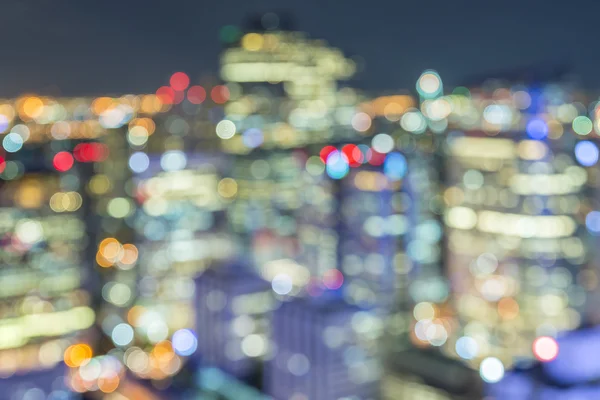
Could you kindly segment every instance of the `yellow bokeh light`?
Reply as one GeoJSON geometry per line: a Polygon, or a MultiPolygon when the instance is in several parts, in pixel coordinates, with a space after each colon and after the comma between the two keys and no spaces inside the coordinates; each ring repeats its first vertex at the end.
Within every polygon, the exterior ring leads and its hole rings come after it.
{"type": "Polygon", "coordinates": [[[88,185],[89,189],[93,194],[100,195],[107,193],[111,188],[112,185],[111,182],[107,176],[102,174],[98,174],[93,177],[90,181],[88,185]]]}
{"type": "Polygon", "coordinates": [[[107,97],[100,97],[95,99],[92,103],[92,104],[91,108],[94,113],[94,114],[99,115],[103,113],[113,106],[114,102],[113,98],[107,97]]]}
{"type": "Polygon", "coordinates": [[[403,112],[405,111],[406,107],[403,105],[396,102],[390,102],[384,106],[383,111],[385,118],[389,120],[390,121],[399,121],[403,112]]]}
{"type": "Polygon", "coordinates": [[[93,354],[92,350],[90,346],[86,344],[78,344],[68,347],[65,351],[64,356],[64,360],[67,365],[72,368],[79,367],[92,358],[93,354]]]}
{"type": "Polygon", "coordinates": [[[68,211],[70,212],[78,210],[82,204],[82,198],[80,194],[76,192],[56,192],[50,199],[50,206],[53,211],[58,212],[63,212],[68,211]]]}
{"type": "Polygon", "coordinates": [[[153,114],[161,111],[163,105],[158,96],[154,95],[146,95],[142,97],[140,108],[140,111],[147,114],[153,114]]]}
{"type": "Polygon", "coordinates": [[[413,312],[414,316],[416,320],[432,320],[435,316],[435,309],[432,303],[426,302],[422,302],[415,305],[413,312]]]}
{"type": "Polygon", "coordinates": [[[152,351],[152,355],[155,357],[158,362],[162,364],[164,363],[168,363],[175,355],[170,341],[163,341],[158,343],[157,343],[152,351]]]}
{"type": "Polygon", "coordinates": [[[115,262],[122,256],[123,251],[123,247],[116,238],[106,238],[99,244],[98,249],[99,254],[106,259],[110,261],[115,262]]]}
{"type": "Polygon", "coordinates": [[[18,205],[23,208],[32,209],[39,208],[44,200],[44,193],[43,188],[39,182],[35,181],[34,182],[23,184],[18,190],[15,195],[15,200],[18,205]]]}
{"type": "Polygon", "coordinates": [[[223,178],[218,184],[218,188],[217,188],[219,195],[223,197],[228,199],[232,198],[236,196],[238,191],[238,187],[237,183],[234,179],[230,178],[223,178]]]}
{"type": "Polygon", "coordinates": [[[100,267],[104,268],[108,268],[112,266],[114,264],[105,258],[105,256],[104,258],[100,252],[97,252],[96,257],[96,262],[100,267]]]}
{"type": "Polygon", "coordinates": [[[252,51],[256,51],[260,50],[263,46],[264,40],[263,36],[257,33],[247,33],[242,39],[242,46],[245,50],[252,51]]]}
{"type": "Polygon", "coordinates": [[[36,118],[42,114],[44,105],[43,101],[38,97],[32,96],[27,98],[26,98],[22,104],[21,111],[20,109],[20,114],[24,117],[31,119],[36,118]]]}
{"type": "Polygon", "coordinates": [[[135,127],[138,126],[145,128],[147,135],[151,135],[155,132],[156,126],[154,121],[150,118],[144,117],[146,118],[137,118],[131,121],[129,125],[130,130],[135,127]]]}
{"type": "Polygon", "coordinates": [[[137,125],[130,128],[128,134],[128,139],[129,143],[135,146],[143,146],[148,140],[149,133],[145,127],[141,125],[137,125]]]}

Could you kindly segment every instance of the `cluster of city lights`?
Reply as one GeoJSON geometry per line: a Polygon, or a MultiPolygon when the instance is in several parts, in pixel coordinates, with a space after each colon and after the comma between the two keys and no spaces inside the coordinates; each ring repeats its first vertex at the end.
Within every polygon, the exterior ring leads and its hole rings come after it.
{"type": "MultiPolygon", "coordinates": [[[[185,99],[192,104],[198,105],[203,103],[207,97],[207,90],[203,86],[197,85],[190,86],[190,78],[185,72],[176,72],[170,77],[169,86],[163,86],[156,90],[156,97],[164,104],[172,105],[179,104],[185,99]]],[[[223,104],[228,101],[230,95],[227,87],[223,85],[216,85],[210,89],[210,99],[216,104],[223,104]]]]}
{"type": "MultiPolygon", "coordinates": [[[[341,179],[345,177],[351,168],[355,168],[367,163],[374,166],[379,166],[383,165],[383,170],[386,177],[393,181],[398,181],[402,179],[406,173],[407,169],[407,163],[405,158],[400,152],[392,152],[394,144],[393,140],[389,135],[383,134],[378,134],[373,139],[372,146],[348,144],[339,149],[329,145],[322,148],[319,153],[319,158],[324,165],[328,176],[334,179],[341,179]]],[[[314,166],[314,159],[309,158],[307,162],[307,171],[311,162],[314,166]]],[[[315,167],[311,166],[310,171],[319,171],[315,167]]]]}
{"type": "MultiPolygon", "coordinates": [[[[386,335],[401,350],[410,347],[451,356],[492,387],[507,380],[523,361],[540,363],[542,372],[557,381],[572,374],[599,378],[587,355],[564,335],[599,317],[589,304],[599,286],[594,242],[600,235],[600,204],[595,200],[600,156],[600,102],[555,83],[538,88],[489,82],[478,88],[457,87],[448,93],[437,71],[426,70],[417,78],[415,95],[401,93],[371,98],[357,90],[339,87],[338,81],[352,77],[357,65],[338,50],[296,32],[280,32],[272,15],[261,22],[273,28],[243,33],[230,25],[219,33],[228,46],[221,55],[221,83],[194,84],[187,73],[176,72],[153,94],[71,99],[32,95],[0,101],[0,206],[0,258],[4,264],[0,278],[0,377],[12,377],[25,370],[50,370],[63,362],[68,367],[67,386],[76,393],[101,392],[122,400],[120,392],[142,393],[127,383],[138,378],[166,388],[194,356],[237,376],[247,376],[260,365],[268,371],[265,386],[275,398],[309,399],[308,383],[318,375],[333,376],[361,392],[382,375],[380,360],[394,353],[380,345],[386,335]],[[91,273],[84,269],[86,243],[91,245],[96,269],[91,273]],[[97,328],[102,334],[101,345],[94,347],[88,333],[97,328]],[[101,310],[91,309],[94,287],[103,303],[101,310]]],[[[593,348],[593,334],[580,340],[593,348]]]]}

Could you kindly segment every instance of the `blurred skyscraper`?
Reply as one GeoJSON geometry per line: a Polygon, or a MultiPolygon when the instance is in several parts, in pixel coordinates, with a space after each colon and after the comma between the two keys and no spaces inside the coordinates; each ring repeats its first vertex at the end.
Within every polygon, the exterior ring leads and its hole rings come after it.
{"type": "Polygon", "coordinates": [[[185,153],[181,151],[168,151],[161,155],[150,157],[148,169],[135,177],[136,197],[141,206],[135,215],[136,245],[141,255],[138,265],[138,296],[134,312],[140,334],[155,343],[164,340],[178,329],[193,327],[195,316],[194,294],[195,290],[194,279],[213,263],[231,257],[235,252],[225,230],[224,204],[219,192],[219,184],[224,162],[218,158],[199,153],[185,153]],[[153,329],[164,333],[154,336],[153,329]]]}
{"type": "Polygon", "coordinates": [[[377,316],[361,310],[329,295],[325,294],[318,297],[311,297],[284,302],[274,313],[272,323],[272,340],[276,350],[273,357],[265,366],[265,392],[276,399],[310,400],[354,398],[364,400],[378,398],[378,381],[380,374],[379,364],[376,358],[377,352],[376,337],[372,334],[381,328],[381,322],[377,316]]]}
{"type": "Polygon", "coordinates": [[[224,26],[220,74],[224,85],[207,78],[195,85],[186,73],[177,72],[155,94],[83,99],[55,99],[30,95],[0,102],[0,262],[0,400],[69,399],[64,383],[77,392],[113,393],[112,400],[195,397],[241,399],[264,398],[245,384],[250,381],[278,400],[480,399],[480,376],[497,399],[597,397],[600,369],[590,356],[598,347],[596,329],[563,335],[583,325],[600,322],[596,238],[600,235],[598,149],[600,106],[566,84],[518,84],[493,81],[448,92],[436,72],[428,69],[417,79],[416,96],[403,93],[372,98],[339,84],[354,75],[355,62],[324,42],[292,30],[286,18],[268,12],[241,28],[224,26]],[[93,331],[94,321],[104,336],[93,331]]]}
{"type": "Polygon", "coordinates": [[[270,323],[271,311],[277,306],[270,285],[251,270],[239,264],[227,264],[206,270],[196,281],[196,329],[200,333],[198,337],[198,356],[201,364],[208,368],[218,368],[235,377],[252,381],[256,380],[256,376],[260,369],[261,360],[270,355],[273,349],[270,339],[270,323]]]}
{"type": "Polygon", "coordinates": [[[561,85],[521,86],[501,86],[497,84],[468,92],[458,89],[448,99],[455,108],[450,118],[452,129],[448,135],[448,186],[443,197],[448,207],[445,216],[448,233],[446,262],[452,287],[452,300],[456,309],[459,326],[454,340],[448,342],[459,355],[479,366],[484,380],[493,381],[502,378],[503,366],[511,366],[518,358],[532,358],[532,344],[538,336],[554,336],[559,332],[577,328],[585,317],[586,289],[582,283],[591,272],[587,267],[589,251],[582,239],[583,227],[580,214],[588,173],[584,167],[589,152],[577,152],[584,142],[578,136],[588,134],[584,116],[580,116],[574,98],[578,94],[561,85]]]}
{"type": "Polygon", "coordinates": [[[93,336],[91,330],[95,318],[93,293],[97,287],[87,250],[87,241],[92,229],[93,219],[84,219],[91,205],[85,191],[85,183],[89,177],[89,167],[79,161],[92,161],[98,150],[97,144],[84,144],[92,150],[89,159],[82,160],[80,150],[84,139],[94,139],[104,130],[87,110],[89,99],[55,99],[47,97],[25,96],[17,99],[2,101],[0,107],[0,130],[4,132],[0,161],[0,255],[3,265],[0,282],[0,375],[2,379],[0,398],[11,400],[18,400],[31,396],[72,398],[64,379],[67,365],[82,363],[81,353],[92,355],[92,347],[81,342],[91,343],[93,336]]]}
{"type": "Polygon", "coordinates": [[[238,185],[238,196],[230,208],[231,225],[240,235],[244,244],[255,256],[256,267],[260,270],[265,262],[286,258],[294,258],[298,255],[296,216],[301,204],[303,156],[293,150],[304,146],[357,135],[351,127],[352,107],[352,94],[338,89],[337,80],[351,77],[355,65],[338,50],[330,47],[322,41],[307,38],[303,33],[288,30],[276,14],[269,13],[258,19],[249,21],[242,33],[231,26],[224,28],[223,40],[228,44],[221,57],[221,77],[226,82],[231,97],[225,108],[225,118],[217,124],[217,133],[226,152],[238,154],[232,176],[238,185]]]}
{"type": "MultiPolygon", "coordinates": [[[[395,290],[389,296],[392,303],[391,314],[387,322],[389,336],[387,344],[391,348],[405,348],[412,341],[422,345],[441,346],[445,341],[447,325],[443,322],[448,313],[444,305],[447,301],[448,291],[443,269],[442,256],[443,227],[440,216],[443,211],[439,191],[443,181],[443,170],[439,167],[443,158],[441,145],[445,126],[439,123],[446,117],[442,108],[440,115],[434,115],[432,121],[428,120],[426,108],[421,112],[413,98],[405,94],[378,97],[363,105],[363,109],[373,118],[372,128],[371,149],[381,156],[381,176],[398,183],[398,187],[390,200],[395,214],[384,226],[384,233],[401,235],[402,241],[397,240],[396,251],[391,260],[395,290]],[[436,326],[445,327],[437,330],[431,342],[424,335],[415,336],[415,321],[419,317],[437,321],[436,326]]],[[[423,76],[434,81],[429,83],[431,94],[425,101],[426,106],[441,95],[441,79],[433,71],[422,74],[418,84],[423,80],[423,76]]]]}
{"type": "MultiPolygon", "coordinates": [[[[228,165],[226,158],[214,153],[219,143],[214,131],[214,120],[219,118],[226,98],[223,86],[203,82],[204,86],[192,84],[187,74],[177,71],[170,77],[169,86],[161,86],[154,95],[128,96],[133,109],[129,118],[111,126],[113,134],[104,136],[104,141],[113,155],[112,162],[102,166],[93,180],[93,193],[98,197],[97,208],[102,217],[102,240],[98,241],[96,260],[103,273],[103,297],[105,306],[100,321],[102,329],[116,350],[111,351],[134,375],[159,381],[180,372],[185,357],[191,355],[188,346],[195,319],[194,278],[213,261],[235,256],[236,251],[224,230],[225,226],[224,205],[236,193],[236,187],[222,177],[228,165]]],[[[95,100],[100,116],[114,112],[115,99],[100,98],[95,100]]]]}

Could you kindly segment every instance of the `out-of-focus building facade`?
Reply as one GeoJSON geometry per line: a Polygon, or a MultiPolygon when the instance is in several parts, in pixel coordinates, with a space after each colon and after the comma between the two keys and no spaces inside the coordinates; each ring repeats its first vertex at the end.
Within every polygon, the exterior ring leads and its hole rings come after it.
{"type": "MultiPolygon", "coordinates": [[[[396,182],[396,189],[389,200],[394,213],[381,228],[386,234],[396,234],[395,252],[389,261],[394,279],[393,291],[388,296],[392,302],[387,323],[388,338],[386,344],[389,348],[402,349],[412,344],[442,346],[447,338],[447,327],[444,318],[448,316],[447,304],[448,292],[443,265],[443,245],[444,230],[441,218],[443,207],[439,193],[443,180],[443,170],[440,166],[442,159],[442,145],[444,138],[445,124],[441,123],[447,116],[442,106],[432,120],[427,119],[424,106],[422,112],[416,99],[406,93],[379,97],[363,104],[362,108],[372,119],[370,145],[373,152],[380,155],[382,166],[380,176],[396,182]],[[436,328],[429,341],[425,334],[418,336],[415,322],[424,317],[432,321],[436,320],[436,328]]],[[[441,79],[432,71],[423,75],[434,80],[432,94],[427,102],[440,96],[441,79]]]]}
{"type": "Polygon", "coordinates": [[[0,286],[0,373],[2,377],[4,398],[18,400],[32,396],[72,398],[64,377],[67,371],[66,365],[78,364],[86,355],[91,356],[94,336],[91,328],[95,322],[96,291],[97,287],[93,267],[90,262],[88,241],[94,230],[94,220],[85,218],[91,205],[85,187],[91,168],[86,162],[100,161],[102,150],[93,140],[104,133],[104,129],[88,110],[90,99],[65,99],[28,95],[17,99],[0,101],[0,129],[3,133],[0,168],[0,204],[2,273],[0,286]],[[91,153],[85,160],[81,158],[81,147],[89,146],[91,153]]]}
{"type": "Polygon", "coordinates": [[[238,154],[231,178],[238,184],[238,196],[230,207],[230,216],[233,229],[240,234],[244,246],[254,254],[256,267],[260,270],[266,262],[282,259],[295,259],[299,253],[297,218],[301,209],[305,154],[296,150],[302,147],[355,137],[357,133],[351,125],[356,96],[353,91],[338,89],[338,80],[350,78],[354,71],[354,63],[336,49],[321,41],[308,38],[304,34],[283,29],[275,14],[268,14],[256,23],[251,23],[243,33],[225,49],[221,57],[221,76],[229,88],[230,99],[225,108],[225,118],[217,124],[217,135],[223,140],[222,145],[225,152],[238,154]]]}
{"type": "Polygon", "coordinates": [[[270,284],[249,269],[237,264],[228,264],[214,267],[206,271],[196,279],[196,330],[200,332],[210,330],[210,334],[198,335],[198,361],[207,368],[217,368],[234,377],[251,381],[256,379],[262,360],[269,357],[273,350],[270,334],[271,311],[277,307],[270,284]]]}
{"type": "MultiPolygon", "coordinates": [[[[440,75],[429,69],[418,78],[415,96],[403,93],[370,98],[339,83],[354,76],[355,63],[329,44],[286,28],[278,16],[269,13],[240,32],[227,28],[220,67],[221,84],[205,80],[198,86],[180,71],[154,94],[67,100],[33,95],[0,102],[0,261],[0,376],[12,399],[68,398],[65,382],[75,392],[117,393],[131,397],[166,398],[184,387],[180,380],[193,375],[207,398],[263,398],[232,377],[258,381],[264,367],[264,390],[276,399],[469,399],[480,393],[475,370],[499,399],[539,391],[544,398],[567,396],[569,390],[595,396],[596,364],[576,361],[586,353],[561,339],[563,332],[598,322],[597,238],[600,234],[598,147],[600,106],[566,84],[525,85],[492,83],[445,92],[440,75]],[[542,389],[532,388],[540,376],[519,370],[535,358],[544,363],[542,389]],[[577,364],[575,381],[555,382],[569,364],[577,364]],[[242,259],[241,266],[232,268],[229,261],[242,259]]],[[[581,339],[593,350],[595,333],[581,339]]]]}
{"type": "MultiPolygon", "coordinates": [[[[236,193],[236,187],[222,177],[228,167],[227,159],[215,152],[219,143],[215,133],[215,121],[219,120],[226,97],[223,87],[205,78],[201,85],[193,84],[187,74],[178,71],[171,76],[169,85],[160,87],[155,94],[124,97],[130,100],[133,110],[127,119],[111,126],[113,133],[102,138],[112,155],[112,162],[101,166],[93,179],[98,212],[102,217],[102,237],[98,240],[96,261],[103,274],[102,296],[104,304],[100,325],[108,341],[105,345],[121,364],[135,376],[155,382],[162,382],[182,370],[185,359],[195,351],[193,328],[195,324],[195,278],[214,261],[236,256],[236,251],[225,230],[224,207],[236,193]]],[[[113,98],[101,98],[94,101],[101,116],[118,106],[113,98]]]]}
{"type": "Polygon", "coordinates": [[[274,398],[303,399],[341,399],[351,397],[365,400],[378,398],[378,380],[380,375],[379,364],[376,358],[377,347],[372,333],[381,323],[377,316],[361,310],[338,299],[324,295],[319,297],[296,299],[283,303],[274,313],[272,323],[272,339],[277,351],[265,367],[265,392],[274,398]]]}
{"type": "Polygon", "coordinates": [[[560,332],[574,329],[587,319],[585,308],[587,292],[594,289],[585,284],[585,276],[596,275],[589,259],[591,252],[583,239],[582,213],[585,202],[584,189],[589,176],[578,150],[592,129],[591,120],[578,109],[577,94],[560,85],[544,85],[536,87],[484,87],[469,94],[450,95],[448,99],[454,107],[447,139],[447,187],[445,191],[447,238],[446,266],[452,289],[452,302],[456,312],[457,330],[448,344],[457,354],[480,368],[483,380],[490,381],[501,378],[504,366],[511,367],[516,360],[533,358],[532,344],[539,336],[555,336],[560,332]]]}

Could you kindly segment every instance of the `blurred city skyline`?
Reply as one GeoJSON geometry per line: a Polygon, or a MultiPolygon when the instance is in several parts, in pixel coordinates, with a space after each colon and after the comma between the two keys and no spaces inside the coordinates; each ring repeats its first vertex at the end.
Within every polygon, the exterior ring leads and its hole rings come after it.
{"type": "Polygon", "coordinates": [[[579,0],[566,5],[556,2],[531,1],[526,4],[512,0],[494,4],[484,3],[458,4],[436,0],[426,3],[412,3],[385,1],[369,4],[352,0],[341,3],[329,0],[282,3],[270,0],[247,2],[236,0],[214,3],[207,3],[178,0],[168,2],[132,0],[125,2],[110,1],[82,3],[70,0],[7,0],[0,8],[0,20],[4,38],[3,61],[0,65],[0,97],[9,97],[28,92],[67,96],[131,93],[150,93],[174,71],[187,71],[195,82],[200,76],[217,75],[220,50],[223,46],[219,39],[219,30],[228,24],[237,25],[249,16],[270,11],[286,13],[294,19],[294,28],[316,38],[324,39],[351,57],[357,57],[363,68],[351,82],[351,86],[374,92],[413,88],[415,79],[426,68],[436,68],[449,87],[464,84],[470,77],[530,66],[567,65],[585,87],[600,88],[600,78],[594,68],[600,56],[593,52],[594,42],[589,27],[594,26],[595,10],[600,10],[600,4],[590,0],[579,0]]]}
{"type": "Polygon", "coordinates": [[[0,400],[268,400],[508,400],[600,398],[600,362],[590,355],[600,346],[600,106],[594,44],[586,29],[595,25],[595,6],[588,0],[559,5],[532,1],[525,7],[513,0],[497,4],[442,3],[436,0],[424,4],[312,1],[283,5],[267,0],[246,3],[230,0],[210,5],[189,1],[126,0],[80,3],[73,0],[6,0],[0,7],[0,25],[5,29],[0,92],[0,400]]]}

